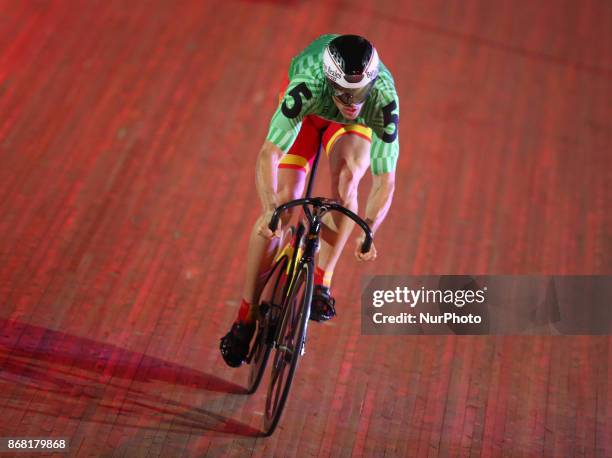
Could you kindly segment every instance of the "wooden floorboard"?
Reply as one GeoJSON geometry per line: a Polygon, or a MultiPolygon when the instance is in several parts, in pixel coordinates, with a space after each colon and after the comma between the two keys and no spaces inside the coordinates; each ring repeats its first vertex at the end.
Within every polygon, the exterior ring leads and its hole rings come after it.
{"type": "MultiPolygon", "coordinates": [[[[374,274],[612,274],[612,4],[601,0],[525,1],[312,1],[288,0],[194,1],[0,1],[0,436],[70,437],[72,456],[146,457],[203,456],[373,456],[567,456],[612,457],[612,341],[609,336],[362,336],[359,312],[361,277],[374,274]],[[376,240],[380,259],[369,265],[355,263],[349,251],[341,257],[334,280],[339,316],[330,323],[310,326],[309,344],[278,431],[270,439],[261,436],[265,386],[251,397],[244,394],[247,369],[233,370],[222,364],[217,341],[238,313],[249,229],[260,210],[254,187],[254,166],[290,57],[321,33],[360,33],[370,38],[394,75],[401,103],[400,156],[394,205],[376,240]]],[[[316,193],[328,194],[328,164],[322,162],[316,193]]],[[[372,179],[366,176],[360,197],[363,206],[372,179]]]]}

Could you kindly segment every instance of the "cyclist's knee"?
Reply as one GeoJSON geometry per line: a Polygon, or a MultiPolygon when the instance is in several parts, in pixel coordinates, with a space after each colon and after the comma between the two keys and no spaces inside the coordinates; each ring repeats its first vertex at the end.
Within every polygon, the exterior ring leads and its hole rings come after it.
{"type": "Polygon", "coordinates": [[[303,180],[297,180],[291,181],[279,182],[278,194],[280,201],[284,203],[288,201],[300,198],[303,190],[303,180]]]}
{"type": "MultiPolygon", "coordinates": [[[[302,186],[298,183],[287,183],[280,187],[278,194],[280,204],[281,203],[285,203],[302,197],[302,186]]],[[[295,210],[294,208],[282,213],[281,216],[281,220],[283,224],[287,224],[291,218],[295,210]]]]}
{"type": "Polygon", "coordinates": [[[352,209],[357,206],[358,194],[358,188],[362,175],[356,173],[350,167],[343,167],[339,174],[337,182],[337,186],[334,197],[344,206],[350,209],[352,209]]]}

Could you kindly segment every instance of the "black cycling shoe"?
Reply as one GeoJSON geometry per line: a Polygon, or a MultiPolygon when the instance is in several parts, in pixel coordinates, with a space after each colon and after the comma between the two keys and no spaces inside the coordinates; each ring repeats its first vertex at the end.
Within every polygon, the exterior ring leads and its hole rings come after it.
{"type": "Polygon", "coordinates": [[[221,338],[220,349],[224,361],[231,367],[239,367],[245,359],[248,354],[250,341],[255,330],[255,324],[234,323],[231,329],[226,335],[221,338]]]}
{"type": "Polygon", "coordinates": [[[310,319],[314,321],[320,322],[329,320],[335,316],[336,316],[335,306],[335,299],[331,296],[329,288],[322,285],[314,285],[313,297],[311,305],[310,319]]]}

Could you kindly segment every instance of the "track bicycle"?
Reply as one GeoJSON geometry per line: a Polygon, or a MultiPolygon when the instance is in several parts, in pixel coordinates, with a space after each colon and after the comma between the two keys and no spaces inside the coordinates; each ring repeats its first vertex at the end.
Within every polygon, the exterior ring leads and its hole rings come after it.
{"type": "Polygon", "coordinates": [[[276,209],[268,227],[274,232],[277,228],[280,216],[284,211],[301,206],[303,210],[303,216],[296,227],[286,232],[289,240],[281,240],[279,246],[280,250],[267,277],[259,298],[257,328],[246,360],[250,365],[248,385],[248,393],[252,394],[256,391],[263,377],[269,357],[274,353],[264,412],[264,434],[268,436],[272,434],[277,426],[285,406],[299,359],[304,353],[306,337],[314,286],[315,257],[319,244],[319,237],[323,215],[331,211],[338,211],[352,220],[365,232],[365,239],[360,251],[364,253],[369,252],[372,242],[372,233],[367,223],[354,213],[333,200],[319,197],[314,199],[309,197],[317,161],[318,154],[313,168],[305,198],[287,202],[276,209]]]}

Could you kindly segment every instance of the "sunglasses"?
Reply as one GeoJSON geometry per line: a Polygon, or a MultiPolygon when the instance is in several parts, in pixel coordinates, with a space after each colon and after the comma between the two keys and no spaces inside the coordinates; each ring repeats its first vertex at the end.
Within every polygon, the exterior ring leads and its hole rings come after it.
{"type": "Polygon", "coordinates": [[[369,94],[375,82],[373,81],[364,87],[356,89],[350,89],[344,88],[331,81],[328,79],[328,83],[331,89],[333,97],[334,97],[344,105],[358,105],[364,102],[369,94]]]}

